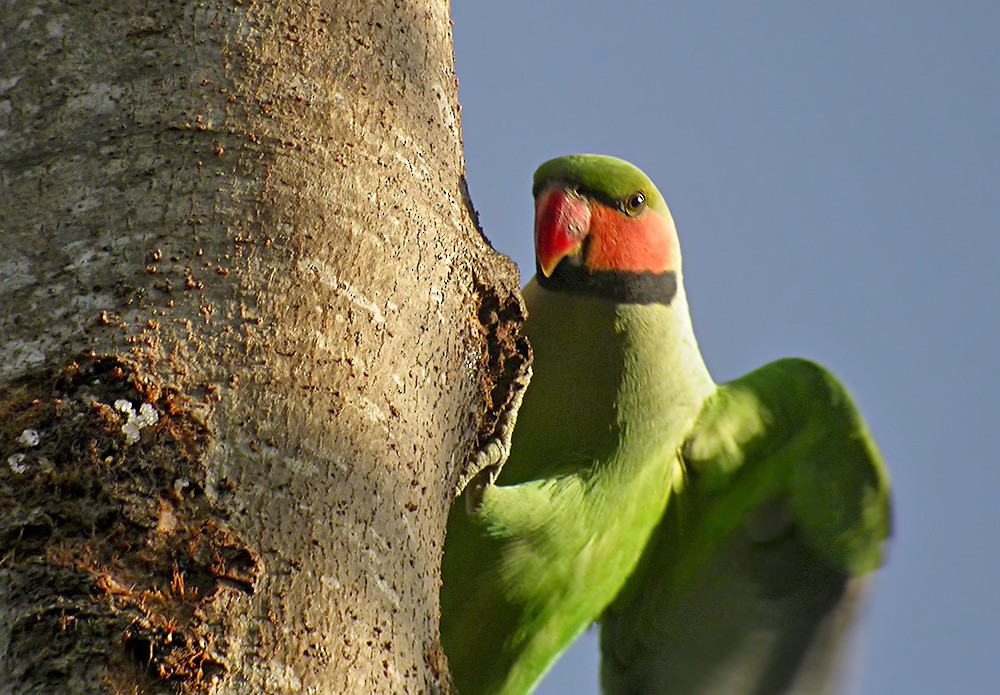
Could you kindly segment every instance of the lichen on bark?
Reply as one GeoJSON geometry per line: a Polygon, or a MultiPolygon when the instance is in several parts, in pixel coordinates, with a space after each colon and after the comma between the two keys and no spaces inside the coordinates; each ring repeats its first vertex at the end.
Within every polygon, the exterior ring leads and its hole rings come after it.
{"type": "Polygon", "coordinates": [[[226,489],[206,489],[204,463],[211,439],[205,421],[211,410],[193,402],[128,361],[112,356],[87,355],[50,374],[27,374],[10,384],[0,404],[0,458],[8,464],[0,469],[0,552],[4,559],[6,617],[4,642],[18,649],[6,655],[4,666],[14,672],[33,663],[29,653],[49,653],[49,659],[80,669],[98,644],[110,645],[112,658],[101,678],[112,683],[170,680],[183,690],[227,669],[225,615],[246,605],[262,568],[257,553],[226,524],[214,502],[226,489]],[[156,414],[154,421],[130,437],[130,414],[126,403],[156,414]],[[39,589],[49,586],[55,597],[39,589]]]}

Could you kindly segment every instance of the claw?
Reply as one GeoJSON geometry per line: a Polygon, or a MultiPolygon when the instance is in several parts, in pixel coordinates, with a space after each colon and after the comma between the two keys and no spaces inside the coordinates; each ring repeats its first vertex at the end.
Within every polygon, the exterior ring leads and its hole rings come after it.
{"type": "Polygon", "coordinates": [[[481,503],[484,490],[495,482],[510,453],[512,437],[522,399],[531,377],[531,366],[524,366],[512,383],[507,404],[497,420],[493,436],[475,450],[465,468],[465,473],[459,483],[456,494],[465,494],[465,503],[467,512],[474,515],[481,503]]]}

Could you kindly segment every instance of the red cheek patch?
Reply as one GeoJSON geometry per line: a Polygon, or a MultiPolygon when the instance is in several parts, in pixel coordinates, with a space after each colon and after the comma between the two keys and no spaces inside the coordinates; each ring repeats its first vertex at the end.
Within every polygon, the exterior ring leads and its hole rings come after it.
{"type": "Polygon", "coordinates": [[[586,264],[592,270],[606,270],[637,273],[642,272],[660,273],[677,269],[678,245],[676,231],[670,218],[648,209],[636,218],[629,217],[608,206],[595,202],[591,211],[591,232],[586,264]]]}

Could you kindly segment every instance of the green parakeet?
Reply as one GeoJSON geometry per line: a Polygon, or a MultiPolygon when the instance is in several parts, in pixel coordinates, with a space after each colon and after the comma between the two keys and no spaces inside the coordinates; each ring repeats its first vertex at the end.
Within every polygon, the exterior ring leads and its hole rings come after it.
{"type": "Polygon", "coordinates": [[[772,692],[793,681],[771,671],[796,674],[819,623],[835,609],[851,578],[879,567],[889,523],[887,478],[874,445],[844,389],[824,369],[803,360],[780,360],[726,386],[713,383],[695,342],[682,280],[680,248],[672,217],[660,192],[639,169],[617,158],[574,154],[543,163],[534,178],[536,274],[523,291],[529,314],[524,329],[534,351],[533,377],[521,405],[508,459],[495,482],[470,486],[450,511],[442,572],[442,640],[459,694],[529,692],[571,641],[602,615],[603,683],[612,692],[772,692]],[[700,671],[735,666],[750,673],[744,680],[714,679],[700,671]],[[711,690],[715,683],[739,683],[737,690],[711,690]],[[762,664],[732,657],[748,651],[762,664]]]}

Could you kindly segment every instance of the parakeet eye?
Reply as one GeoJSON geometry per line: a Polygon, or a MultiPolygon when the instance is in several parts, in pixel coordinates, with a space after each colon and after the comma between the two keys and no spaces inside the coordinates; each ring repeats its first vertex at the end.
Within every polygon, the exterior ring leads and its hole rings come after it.
{"type": "Polygon", "coordinates": [[[623,200],[623,211],[630,216],[637,216],[645,208],[646,198],[642,191],[636,191],[623,200]]]}

